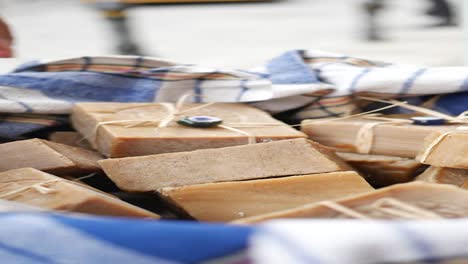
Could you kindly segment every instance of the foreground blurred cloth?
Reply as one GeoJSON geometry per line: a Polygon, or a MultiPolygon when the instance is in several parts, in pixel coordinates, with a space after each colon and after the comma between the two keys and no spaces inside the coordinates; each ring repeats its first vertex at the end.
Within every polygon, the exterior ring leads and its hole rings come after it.
{"type": "Polygon", "coordinates": [[[46,127],[62,125],[66,120],[66,116],[74,103],[94,101],[131,102],[174,102],[184,94],[192,93],[194,102],[241,102],[250,103],[271,113],[279,118],[296,122],[306,118],[321,118],[345,115],[362,110],[356,99],[356,95],[363,94],[386,98],[397,98],[404,97],[413,103],[420,104],[430,99],[431,95],[444,94],[431,102],[429,106],[439,111],[452,114],[458,114],[468,109],[465,102],[468,98],[468,67],[439,67],[429,68],[393,65],[340,55],[311,50],[293,50],[285,53],[271,60],[263,66],[248,70],[227,70],[177,63],[146,57],[85,57],[48,62],[32,62],[21,66],[14,72],[0,76],[0,138],[14,138],[46,127]]]}
{"type": "Polygon", "coordinates": [[[117,218],[39,213],[0,213],[0,258],[3,263],[89,263],[138,264],[161,263],[211,263],[238,264],[257,263],[264,264],[305,263],[309,264],[374,263],[447,263],[455,259],[468,258],[468,220],[407,221],[313,220],[292,220],[276,221],[255,226],[239,226],[176,221],[144,220],[117,218]]]}
{"type": "Polygon", "coordinates": [[[422,221],[373,221],[351,220],[290,220],[276,221],[259,226],[252,235],[249,249],[251,260],[255,263],[302,263],[306,264],[331,263],[335,264],[348,263],[370,264],[375,263],[449,263],[456,260],[460,263],[468,263],[468,219],[454,219],[452,220],[422,221]]]}

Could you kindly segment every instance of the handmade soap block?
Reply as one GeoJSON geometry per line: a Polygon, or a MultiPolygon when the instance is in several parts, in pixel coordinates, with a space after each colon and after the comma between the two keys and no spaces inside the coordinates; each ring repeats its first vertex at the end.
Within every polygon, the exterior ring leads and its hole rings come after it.
{"type": "Polygon", "coordinates": [[[444,168],[431,166],[426,170],[414,180],[427,182],[431,183],[446,184],[450,184],[458,186],[463,186],[464,182],[468,180],[468,170],[464,169],[444,168]]]}
{"type": "Polygon", "coordinates": [[[160,190],[161,196],[196,219],[203,221],[214,221],[223,222],[286,209],[313,202],[339,198],[350,195],[366,192],[374,189],[359,175],[351,170],[344,172],[337,172],[256,180],[218,183],[212,183],[171,188],[164,188],[160,190]]]}
{"type": "MultiPolygon", "coordinates": [[[[78,103],[73,109],[71,118],[73,125],[81,134],[85,135],[98,151],[107,157],[124,157],[187,151],[202,149],[216,148],[247,144],[250,137],[258,142],[296,138],[306,138],[304,134],[273,118],[265,112],[243,104],[229,104],[223,103],[215,104],[189,111],[171,118],[167,126],[156,129],[160,121],[171,116],[169,110],[162,104],[154,103],[150,104],[134,103],[78,103]],[[239,130],[235,131],[221,127],[203,128],[198,128],[181,125],[176,122],[186,116],[213,116],[223,119],[223,125],[239,130]]],[[[180,111],[186,111],[195,107],[206,106],[202,104],[185,104],[180,111]]]]}
{"type": "Polygon", "coordinates": [[[410,183],[399,184],[384,188],[378,190],[341,199],[329,201],[313,203],[291,209],[243,219],[235,221],[237,223],[255,223],[278,218],[346,218],[369,219],[429,219],[452,218],[462,218],[468,216],[468,192],[460,188],[454,186],[442,184],[433,184],[421,182],[412,182],[410,183]]]}
{"type": "Polygon", "coordinates": [[[171,153],[145,156],[101,160],[99,163],[109,178],[122,190],[138,192],[154,191],[160,188],[181,186],[206,183],[255,179],[295,175],[300,175],[329,172],[348,170],[352,170],[349,166],[334,155],[333,151],[309,140],[301,138],[222,148],[199,150],[188,152],[171,153]]]}
{"type": "Polygon", "coordinates": [[[378,155],[374,155],[350,153],[338,152],[337,155],[361,173],[372,186],[377,187],[385,187],[393,184],[409,182],[413,180],[415,176],[422,172],[427,166],[413,159],[398,157],[378,155]]]}
{"type": "Polygon", "coordinates": [[[427,136],[424,141],[424,145],[416,158],[422,163],[440,167],[444,167],[468,169],[468,133],[464,132],[455,132],[445,133],[436,131],[427,136]]]}
{"type": "Polygon", "coordinates": [[[100,155],[94,152],[79,148],[39,139],[31,139],[27,140],[17,141],[0,144],[0,172],[18,168],[30,167],[58,175],[76,175],[92,173],[101,170],[96,160],[103,159],[100,155]]]}
{"type": "Polygon", "coordinates": [[[49,137],[49,141],[50,141],[71,146],[78,147],[91,150],[93,149],[89,142],[85,139],[84,138],[80,133],[71,131],[58,131],[60,132],[56,132],[52,133],[49,137]]]}
{"type": "Polygon", "coordinates": [[[27,204],[47,209],[100,215],[119,216],[160,218],[155,214],[124,202],[112,196],[88,187],[83,184],[70,181],[40,171],[32,168],[21,168],[0,173],[0,199],[4,199],[27,204]]]}
{"type": "Polygon", "coordinates": [[[460,187],[463,189],[468,189],[468,181],[464,181],[466,182],[460,187]]]}
{"type": "Polygon", "coordinates": [[[303,120],[301,130],[308,135],[310,139],[327,146],[333,147],[342,152],[351,152],[365,154],[372,154],[394,156],[410,158],[415,158],[418,152],[424,146],[424,138],[433,131],[448,131],[453,130],[456,126],[423,126],[407,124],[391,124],[370,119],[360,118],[348,118],[350,119],[332,120],[318,120],[303,120]]]}

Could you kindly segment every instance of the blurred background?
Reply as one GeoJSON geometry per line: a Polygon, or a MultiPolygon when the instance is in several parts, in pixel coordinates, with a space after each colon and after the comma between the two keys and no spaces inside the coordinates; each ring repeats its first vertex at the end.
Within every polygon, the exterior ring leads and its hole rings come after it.
{"type": "Polygon", "coordinates": [[[317,49],[361,57],[398,63],[432,66],[450,65],[455,66],[464,64],[464,37],[462,23],[463,1],[446,1],[451,5],[449,20],[435,1],[421,0],[362,1],[354,0],[292,0],[231,3],[121,5],[112,1],[88,2],[76,0],[2,0],[0,4],[1,16],[12,31],[14,56],[20,61],[39,58],[60,58],[74,56],[115,54],[125,52],[160,57],[183,63],[198,64],[220,67],[247,68],[256,66],[286,50],[297,49],[317,49]],[[129,39],[124,38],[128,33],[129,39]]]}

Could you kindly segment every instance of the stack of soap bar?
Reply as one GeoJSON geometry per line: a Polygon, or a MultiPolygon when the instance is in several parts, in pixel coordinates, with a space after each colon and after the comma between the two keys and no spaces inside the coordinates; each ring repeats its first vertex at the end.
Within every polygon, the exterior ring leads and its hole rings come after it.
{"type": "Polygon", "coordinates": [[[157,190],[166,187],[174,187],[206,183],[255,179],[330,172],[352,170],[349,166],[340,159],[331,151],[318,144],[306,139],[302,138],[238,146],[213,149],[207,149],[188,152],[170,153],[145,156],[102,160],[98,162],[107,175],[122,190],[137,192],[144,192],[157,190]]]}
{"type": "Polygon", "coordinates": [[[160,218],[155,214],[124,202],[112,196],[88,187],[83,184],[70,181],[40,171],[32,168],[21,168],[0,173],[0,198],[8,200],[27,204],[47,209],[101,215],[135,217],[139,217],[160,218]]]}
{"type": "Polygon", "coordinates": [[[409,182],[413,180],[415,176],[419,174],[427,166],[415,160],[406,158],[389,156],[360,154],[339,152],[337,155],[361,173],[372,186],[377,187],[385,187],[393,184],[409,182]]]}
{"type": "Polygon", "coordinates": [[[420,175],[415,179],[418,181],[423,181],[431,183],[446,184],[450,184],[458,186],[463,186],[464,182],[468,180],[468,170],[464,169],[446,168],[432,166],[427,169],[420,175]]]}
{"type": "Polygon", "coordinates": [[[454,132],[449,133],[437,132],[433,132],[425,138],[424,145],[418,155],[417,159],[422,163],[440,167],[444,167],[468,169],[468,133],[454,132]]]}
{"type": "Polygon", "coordinates": [[[339,120],[320,120],[319,122],[312,120],[303,120],[301,130],[309,136],[313,140],[324,145],[332,147],[343,152],[352,152],[364,154],[372,154],[394,156],[410,158],[415,158],[418,152],[423,146],[425,137],[435,130],[446,131],[453,130],[454,126],[421,126],[408,124],[398,125],[386,124],[380,121],[360,118],[351,118],[339,120]],[[356,144],[360,144],[357,140],[358,134],[362,127],[366,131],[372,129],[373,133],[370,144],[371,144],[370,151],[366,153],[359,152],[356,144]],[[382,123],[378,125],[366,127],[373,123],[382,123]]]}
{"type": "Polygon", "coordinates": [[[399,184],[373,191],[351,197],[330,201],[314,203],[291,209],[243,219],[235,221],[238,223],[255,223],[278,218],[344,218],[373,219],[429,219],[452,218],[462,218],[468,216],[468,192],[460,188],[454,186],[442,184],[433,184],[421,182],[410,182],[412,183],[399,184]]]}
{"type": "Polygon", "coordinates": [[[336,172],[320,174],[287,177],[246,181],[201,184],[182,187],[164,188],[159,191],[163,197],[195,219],[203,221],[217,221],[222,222],[291,208],[313,202],[339,198],[374,190],[362,177],[355,172],[336,172]]]}
{"type": "MultiPolygon", "coordinates": [[[[124,157],[187,151],[202,149],[216,148],[247,144],[249,138],[247,134],[255,137],[258,142],[306,137],[304,134],[273,118],[265,112],[243,104],[229,104],[221,103],[187,112],[173,119],[167,126],[156,130],[157,124],[156,122],[168,117],[170,113],[162,104],[120,103],[78,103],[73,109],[71,118],[73,125],[77,131],[86,136],[96,149],[105,156],[112,157],[124,157]],[[176,121],[186,116],[211,116],[223,119],[223,124],[243,131],[242,133],[219,127],[205,128],[198,128],[179,125],[176,121]],[[111,121],[128,120],[124,122],[108,124],[101,123],[111,121]],[[149,121],[144,124],[140,121],[149,121]]],[[[199,106],[204,104],[187,104],[182,107],[182,111],[199,106]]]]}
{"type": "Polygon", "coordinates": [[[92,147],[89,143],[80,133],[71,131],[59,131],[61,132],[56,132],[52,133],[49,137],[49,140],[53,142],[81,148],[88,149],[92,149],[92,147]]]}
{"type": "Polygon", "coordinates": [[[17,141],[0,144],[0,172],[18,168],[30,167],[58,175],[81,175],[96,172],[100,170],[97,161],[103,158],[98,154],[88,150],[39,139],[31,139],[27,140],[17,141]]]}

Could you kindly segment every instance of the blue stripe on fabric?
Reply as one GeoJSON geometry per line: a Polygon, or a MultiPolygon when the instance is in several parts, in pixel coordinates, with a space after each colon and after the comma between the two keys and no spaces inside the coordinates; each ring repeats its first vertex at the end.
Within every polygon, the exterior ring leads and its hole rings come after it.
{"type": "Polygon", "coordinates": [[[0,242],[0,250],[3,250],[8,252],[11,254],[17,255],[26,258],[31,260],[29,261],[34,261],[34,263],[45,263],[49,264],[58,263],[52,259],[34,253],[21,248],[14,247],[10,245],[0,242]]]}
{"type": "Polygon", "coordinates": [[[54,220],[79,231],[87,234],[95,238],[145,255],[152,256],[183,263],[197,263],[221,257],[239,252],[247,248],[247,241],[253,230],[253,227],[241,226],[233,226],[218,224],[207,224],[191,222],[177,221],[130,219],[126,218],[108,217],[89,217],[83,218],[60,215],[53,215],[54,220]]]}
{"type": "Polygon", "coordinates": [[[135,70],[136,69],[143,63],[144,59],[144,58],[143,56],[139,56],[136,60],[134,66],[135,70]]]}
{"type": "Polygon", "coordinates": [[[162,82],[153,79],[143,78],[131,78],[121,75],[115,75],[90,72],[56,72],[52,73],[48,72],[25,72],[0,75],[0,85],[31,89],[40,91],[46,96],[71,102],[90,101],[102,101],[135,102],[149,102],[153,101],[154,95],[159,89],[162,82]]]}
{"type": "Polygon", "coordinates": [[[463,92],[468,90],[468,75],[463,81],[461,85],[457,91],[458,92],[463,92]]]}
{"type": "Polygon", "coordinates": [[[271,60],[267,65],[267,69],[269,73],[269,78],[273,84],[298,84],[319,83],[318,79],[316,75],[303,60],[299,52],[297,51],[291,51],[284,54],[271,60]]]}
{"type": "Polygon", "coordinates": [[[236,99],[236,102],[240,102],[245,92],[249,90],[250,89],[246,86],[247,80],[241,80],[240,85],[241,89],[236,99]]]}
{"type": "Polygon", "coordinates": [[[417,232],[413,229],[408,226],[407,224],[394,222],[390,224],[394,229],[398,231],[399,234],[403,236],[405,241],[407,241],[410,246],[421,256],[421,261],[424,261],[426,263],[436,263],[437,256],[434,255],[434,251],[430,242],[428,241],[417,232]]]}
{"type": "Polygon", "coordinates": [[[88,69],[92,62],[92,59],[89,57],[86,56],[82,58],[84,62],[82,66],[81,71],[86,71],[88,69]]]}
{"type": "Polygon", "coordinates": [[[353,78],[350,85],[348,89],[350,93],[354,93],[356,90],[357,85],[358,83],[364,76],[372,71],[372,68],[364,68],[360,73],[353,78]]]}
{"type": "Polygon", "coordinates": [[[48,127],[47,125],[30,123],[21,123],[6,121],[0,121],[0,137],[3,138],[12,139],[16,139],[24,134],[39,130],[48,127]]]}
{"type": "Polygon", "coordinates": [[[294,257],[298,262],[294,262],[297,263],[314,264],[318,264],[323,262],[317,257],[311,255],[311,248],[309,247],[307,253],[303,251],[300,247],[295,245],[295,243],[291,241],[286,237],[282,235],[277,232],[274,232],[265,228],[259,228],[256,232],[259,236],[263,235],[269,238],[274,240],[289,253],[289,255],[294,257]]]}
{"type": "Polygon", "coordinates": [[[201,87],[201,83],[204,81],[200,79],[196,79],[195,84],[193,88],[194,95],[194,102],[199,103],[201,103],[203,100],[202,96],[203,96],[201,87]]]}
{"type": "Polygon", "coordinates": [[[0,94],[0,98],[3,99],[14,102],[19,104],[25,108],[27,113],[33,112],[33,109],[27,104],[21,101],[14,100],[10,99],[8,99],[0,94]]]}
{"type": "Polygon", "coordinates": [[[425,68],[421,68],[414,72],[403,84],[399,92],[399,94],[405,94],[409,92],[414,83],[416,79],[426,72],[428,70],[425,68]]]}

